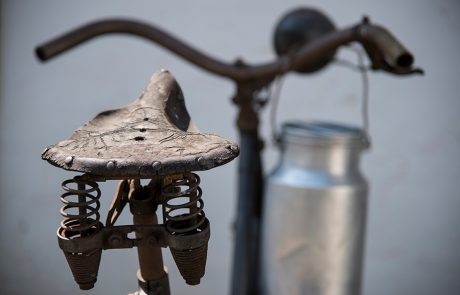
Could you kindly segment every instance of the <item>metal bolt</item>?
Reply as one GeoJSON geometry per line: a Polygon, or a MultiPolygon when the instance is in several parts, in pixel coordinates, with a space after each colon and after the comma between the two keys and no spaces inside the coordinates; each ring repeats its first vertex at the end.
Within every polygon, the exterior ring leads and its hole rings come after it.
{"type": "Polygon", "coordinates": [[[231,151],[235,152],[235,153],[239,151],[239,150],[238,146],[234,145],[231,145],[230,147],[231,151]]]}
{"type": "Polygon", "coordinates": [[[153,170],[156,171],[160,170],[161,166],[161,162],[157,161],[154,161],[151,166],[152,166],[153,170]]]}
{"type": "Polygon", "coordinates": [[[111,235],[109,239],[109,243],[114,246],[117,246],[121,243],[121,239],[122,240],[120,235],[118,234],[114,234],[112,235],[111,235]]]}
{"type": "Polygon", "coordinates": [[[115,168],[115,163],[113,161],[109,161],[106,165],[107,169],[111,170],[115,168]]]}
{"type": "Polygon", "coordinates": [[[68,156],[67,158],[66,156],[65,162],[67,165],[71,165],[73,161],[73,156],[68,156]]]}
{"type": "Polygon", "coordinates": [[[200,157],[196,159],[197,162],[201,167],[205,167],[207,163],[206,164],[206,159],[202,157],[200,157]]]}

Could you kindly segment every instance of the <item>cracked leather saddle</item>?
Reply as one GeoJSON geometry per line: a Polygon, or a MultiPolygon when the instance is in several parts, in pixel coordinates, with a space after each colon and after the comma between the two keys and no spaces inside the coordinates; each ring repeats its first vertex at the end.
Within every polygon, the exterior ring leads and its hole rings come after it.
{"type": "Polygon", "coordinates": [[[193,123],[186,109],[183,95],[180,87],[173,76],[167,71],[162,70],[154,75],[141,96],[131,104],[123,108],[102,112],[93,119],[75,131],[69,139],[60,142],[45,149],[41,157],[54,165],[67,170],[76,171],[109,178],[149,178],[155,176],[210,169],[224,164],[235,158],[240,153],[237,145],[216,135],[201,133],[193,123]]]}

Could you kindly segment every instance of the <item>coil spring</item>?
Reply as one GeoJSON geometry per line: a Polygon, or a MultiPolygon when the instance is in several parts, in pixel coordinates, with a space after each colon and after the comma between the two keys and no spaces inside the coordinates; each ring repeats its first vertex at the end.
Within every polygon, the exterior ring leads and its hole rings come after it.
{"type": "Polygon", "coordinates": [[[200,182],[199,176],[193,173],[184,173],[181,179],[175,180],[162,188],[162,194],[164,198],[163,205],[163,217],[166,228],[170,233],[177,234],[185,234],[197,232],[204,223],[206,219],[203,209],[204,203],[202,199],[202,191],[199,186],[200,182]],[[179,204],[171,204],[179,201],[183,198],[188,198],[187,202],[179,204]]]}
{"type": "Polygon", "coordinates": [[[88,235],[93,232],[98,230],[100,226],[100,215],[99,211],[100,205],[99,199],[101,195],[101,192],[97,183],[89,180],[84,180],[77,176],[72,179],[65,180],[62,184],[62,187],[66,192],[61,195],[60,199],[64,205],[59,211],[64,218],[61,223],[61,229],[65,232],[67,237],[70,238],[82,237],[88,235]],[[71,197],[77,197],[77,201],[71,201],[71,197]],[[72,188],[71,184],[76,185],[77,188],[72,188]],[[79,212],[74,213],[75,209],[79,212]]]}

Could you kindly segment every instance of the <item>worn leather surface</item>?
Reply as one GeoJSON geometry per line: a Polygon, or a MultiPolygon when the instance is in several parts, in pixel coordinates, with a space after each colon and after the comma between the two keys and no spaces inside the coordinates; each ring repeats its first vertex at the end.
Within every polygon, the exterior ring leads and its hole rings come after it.
{"type": "Polygon", "coordinates": [[[123,108],[103,112],[75,131],[70,138],[49,147],[42,153],[42,158],[54,165],[64,169],[108,177],[147,177],[179,173],[187,171],[207,170],[226,163],[235,158],[240,153],[237,145],[216,135],[201,133],[193,123],[187,111],[182,91],[172,74],[163,70],[153,75],[142,95],[134,102],[123,108]]]}

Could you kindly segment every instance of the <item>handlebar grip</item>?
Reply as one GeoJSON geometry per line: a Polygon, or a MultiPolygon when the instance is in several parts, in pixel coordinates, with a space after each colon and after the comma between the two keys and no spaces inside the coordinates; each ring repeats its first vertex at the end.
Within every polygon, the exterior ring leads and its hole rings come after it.
{"type": "Polygon", "coordinates": [[[375,25],[370,25],[365,22],[363,25],[358,26],[358,33],[364,47],[372,62],[372,67],[376,69],[382,69],[389,72],[397,74],[418,73],[423,73],[423,71],[419,69],[413,69],[412,66],[414,62],[414,56],[403,46],[399,40],[383,27],[375,25]]]}

